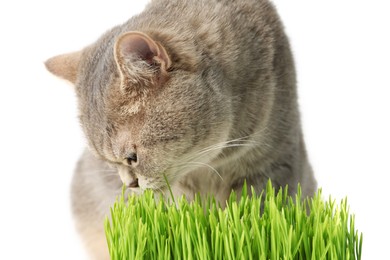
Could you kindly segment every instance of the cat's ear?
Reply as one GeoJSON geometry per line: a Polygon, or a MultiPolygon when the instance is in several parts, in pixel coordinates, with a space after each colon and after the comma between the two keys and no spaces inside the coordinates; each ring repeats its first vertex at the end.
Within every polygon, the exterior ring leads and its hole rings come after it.
{"type": "Polygon", "coordinates": [[[75,84],[76,80],[77,80],[78,68],[80,60],[81,55],[81,51],[77,51],[79,52],[74,52],[55,56],[47,60],[45,63],[46,68],[53,74],[64,79],[69,81],[74,84],[75,84]]]}
{"type": "Polygon", "coordinates": [[[159,81],[166,76],[167,72],[171,65],[171,61],[165,48],[158,42],[153,40],[152,38],[145,34],[140,32],[129,32],[120,36],[115,45],[114,50],[115,59],[123,77],[130,77],[130,81],[141,83],[149,82],[156,82],[156,77],[159,81]]]}

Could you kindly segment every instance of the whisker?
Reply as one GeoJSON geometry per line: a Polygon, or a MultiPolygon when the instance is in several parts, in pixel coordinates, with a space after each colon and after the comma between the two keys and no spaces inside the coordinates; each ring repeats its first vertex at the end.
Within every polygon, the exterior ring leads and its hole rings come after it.
{"type": "MultiPolygon", "coordinates": [[[[194,161],[190,161],[176,166],[179,167],[183,167],[180,170],[185,168],[189,166],[187,165],[192,165],[197,166],[206,167],[212,170],[212,172],[216,173],[222,181],[224,181],[223,177],[220,174],[215,168],[210,165],[206,163],[194,161]]],[[[176,175],[177,176],[181,175],[180,174],[176,175]]]]}
{"type": "MultiPolygon", "coordinates": [[[[214,173],[222,180],[224,180],[218,170],[206,162],[203,162],[202,158],[204,158],[212,152],[228,148],[247,147],[255,147],[261,145],[267,146],[265,143],[261,143],[252,138],[254,138],[262,133],[268,129],[264,128],[263,129],[254,133],[244,136],[238,138],[232,139],[214,144],[200,149],[194,153],[189,154],[185,156],[180,159],[181,163],[179,163],[172,161],[172,165],[165,170],[174,170],[170,177],[170,179],[176,178],[183,175],[194,168],[198,168],[205,167],[210,169],[214,173]]],[[[225,154],[222,151],[221,155],[225,154]]]]}
{"type": "Polygon", "coordinates": [[[113,176],[118,175],[118,172],[105,172],[107,173],[103,173],[102,175],[107,176],[113,176]]]}
{"type": "Polygon", "coordinates": [[[250,140],[250,138],[254,137],[260,134],[267,129],[265,128],[261,130],[252,134],[238,138],[229,140],[223,142],[217,143],[207,147],[203,148],[196,152],[196,154],[203,154],[211,151],[212,150],[222,149],[225,148],[243,146],[250,146],[260,145],[260,143],[254,140],[250,140]]]}
{"type": "Polygon", "coordinates": [[[191,161],[198,160],[203,157],[208,155],[208,153],[209,153],[216,150],[221,150],[225,148],[244,147],[254,147],[256,144],[252,142],[248,142],[250,143],[236,144],[219,144],[219,146],[210,146],[194,154],[188,156],[182,159],[185,162],[191,161]]]}
{"type": "Polygon", "coordinates": [[[208,149],[198,153],[200,155],[216,150],[227,148],[238,147],[252,147],[255,145],[252,143],[248,143],[246,144],[229,144],[213,147],[211,147],[208,149]]]}
{"type": "Polygon", "coordinates": [[[119,179],[119,175],[116,171],[116,173],[103,174],[98,177],[107,178],[118,177],[119,179]]]}
{"type": "Polygon", "coordinates": [[[116,170],[95,170],[92,172],[97,173],[115,173],[118,171],[116,170]]]}

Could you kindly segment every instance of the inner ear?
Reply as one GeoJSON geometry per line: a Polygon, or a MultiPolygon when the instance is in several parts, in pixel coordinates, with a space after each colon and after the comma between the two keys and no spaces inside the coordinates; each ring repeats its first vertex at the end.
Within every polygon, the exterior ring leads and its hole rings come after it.
{"type": "Polygon", "coordinates": [[[158,51],[155,44],[148,39],[143,37],[139,35],[127,35],[126,37],[122,39],[119,46],[120,50],[120,54],[125,57],[127,56],[134,55],[138,58],[143,60],[151,64],[153,63],[153,58],[158,55],[158,51]]]}
{"type": "Polygon", "coordinates": [[[125,60],[129,58],[132,59],[139,59],[144,61],[151,65],[158,63],[163,71],[167,71],[171,65],[171,61],[164,47],[159,43],[155,41],[147,35],[143,33],[139,32],[129,32],[120,36],[115,45],[115,55],[117,62],[121,64],[125,63],[125,60]]]}

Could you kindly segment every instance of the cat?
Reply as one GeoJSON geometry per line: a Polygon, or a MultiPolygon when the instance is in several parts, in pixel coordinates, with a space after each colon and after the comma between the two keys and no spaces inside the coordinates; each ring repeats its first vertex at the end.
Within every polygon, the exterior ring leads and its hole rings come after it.
{"type": "Polygon", "coordinates": [[[299,182],[304,196],[311,196],[316,188],[316,182],[306,154],[298,110],[295,68],[287,37],[275,8],[268,0],[195,0],[191,1],[173,0],[152,0],[142,13],[108,31],[94,43],[79,51],[53,57],[44,63],[50,72],[74,84],[78,99],[80,121],[89,146],[80,159],[73,179],[72,188],[73,211],[78,229],[93,257],[97,259],[109,259],[103,227],[103,221],[124,183],[130,192],[139,193],[148,188],[168,195],[166,179],[176,196],[185,195],[190,201],[196,193],[214,195],[219,202],[224,203],[233,189],[239,194],[244,181],[258,192],[262,191],[269,178],[276,188],[288,185],[290,194],[295,194],[299,182]]]}

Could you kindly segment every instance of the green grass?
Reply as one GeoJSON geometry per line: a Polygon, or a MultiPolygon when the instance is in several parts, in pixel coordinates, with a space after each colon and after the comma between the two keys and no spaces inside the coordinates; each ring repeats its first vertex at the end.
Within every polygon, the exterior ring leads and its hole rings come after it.
{"type": "Polygon", "coordinates": [[[362,249],[362,235],[355,230],[354,216],[350,215],[346,198],[338,204],[330,198],[326,202],[322,199],[320,189],[314,197],[308,200],[301,201],[300,190],[294,199],[287,194],[287,189],[275,191],[269,181],[266,191],[262,194],[249,196],[244,185],[242,197],[239,201],[233,191],[224,210],[218,207],[214,199],[210,198],[203,201],[198,197],[192,202],[188,202],[184,197],[177,201],[176,205],[162,200],[155,202],[153,191],[147,191],[141,196],[129,196],[127,204],[121,196],[111,209],[111,221],[107,218],[105,222],[105,230],[111,259],[246,259],[361,259],[362,249]]]}

